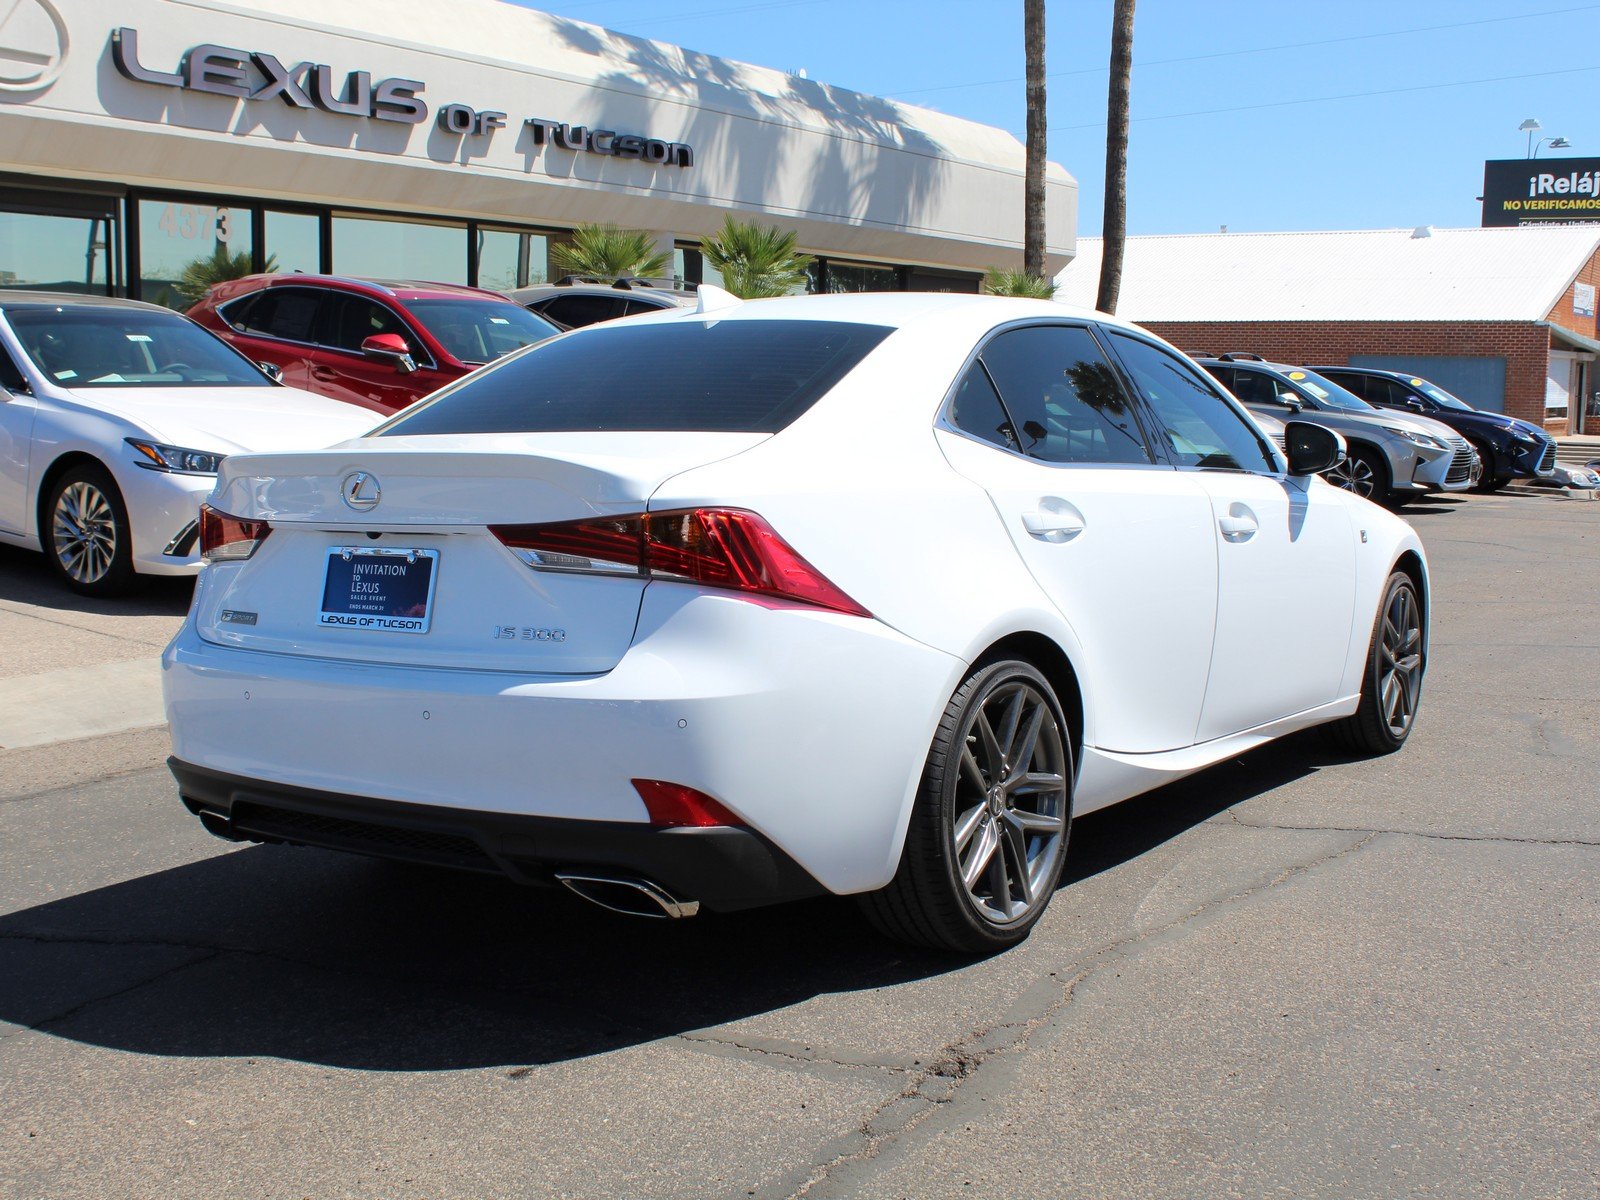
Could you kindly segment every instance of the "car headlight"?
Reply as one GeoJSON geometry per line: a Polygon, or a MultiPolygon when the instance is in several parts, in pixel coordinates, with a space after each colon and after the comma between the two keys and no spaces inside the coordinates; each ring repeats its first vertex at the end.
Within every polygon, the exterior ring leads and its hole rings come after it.
{"type": "Polygon", "coordinates": [[[1418,445],[1436,449],[1446,449],[1450,448],[1442,441],[1424,433],[1400,427],[1384,427],[1386,431],[1400,436],[1418,445]]]}
{"type": "Polygon", "coordinates": [[[144,468],[174,473],[215,475],[225,455],[193,449],[149,442],[128,438],[125,442],[142,456],[139,465],[144,468]]]}
{"type": "Polygon", "coordinates": [[[1533,446],[1538,444],[1540,440],[1538,437],[1530,432],[1521,430],[1513,430],[1512,433],[1513,440],[1520,445],[1529,446],[1533,446]]]}

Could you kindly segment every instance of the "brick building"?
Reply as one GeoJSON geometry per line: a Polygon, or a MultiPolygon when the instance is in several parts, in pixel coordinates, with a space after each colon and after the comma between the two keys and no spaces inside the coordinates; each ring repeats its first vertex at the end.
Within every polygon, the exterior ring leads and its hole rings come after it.
{"type": "MultiPolygon", "coordinates": [[[[1600,226],[1561,226],[1148,236],[1128,238],[1118,312],[1187,350],[1254,352],[1283,362],[1363,365],[1412,372],[1431,379],[1475,406],[1542,423],[1552,434],[1600,433],[1600,335],[1595,294],[1600,285],[1600,226]]],[[[1058,301],[1093,305],[1101,260],[1101,239],[1083,238],[1076,259],[1058,277],[1058,301]]]]}

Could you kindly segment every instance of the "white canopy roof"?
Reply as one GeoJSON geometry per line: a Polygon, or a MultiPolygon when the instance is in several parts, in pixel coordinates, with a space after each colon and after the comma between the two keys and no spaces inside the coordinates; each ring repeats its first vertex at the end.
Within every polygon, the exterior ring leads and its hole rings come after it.
{"type": "MultiPolygon", "coordinates": [[[[1128,238],[1118,306],[1118,314],[1136,321],[1324,320],[1543,320],[1600,245],[1600,226],[1531,227],[1161,235],[1128,238]]],[[[1091,306],[1096,296],[1102,253],[1101,238],[1080,238],[1077,258],[1058,276],[1057,300],[1091,306]]]]}

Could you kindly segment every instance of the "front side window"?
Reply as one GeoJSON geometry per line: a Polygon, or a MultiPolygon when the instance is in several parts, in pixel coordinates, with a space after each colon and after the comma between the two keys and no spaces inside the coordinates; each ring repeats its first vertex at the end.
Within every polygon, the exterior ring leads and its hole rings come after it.
{"type": "Polygon", "coordinates": [[[1277,467],[1262,441],[1242,416],[1229,406],[1202,374],[1177,357],[1152,344],[1113,330],[1108,335],[1138,388],[1156,414],[1172,460],[1179,467],[1274,472],[1277,467]]]}
{"type": "Polygon", "coordinates": [[[979,358],[997,388],[1024,453],[1047,462],[1085,464],[1149,464],[1151,460],[1131,404],[1097,342],[1087,328],[1076,326],[1033,326],[1001,332],[985,346],[979,358]]]}
{"type": "Polygon", "coordinates": [[[66,388],[110,387],[273,386],[259,369],[210,332],[178,316],[138,309],[32,306],[9,309],[7,316],[19,342],[41,374],[66,388]]]}
{"type": "Polygon", "coordinates": [[[622,315],[622,301],[616,297],[581,293],[560,296],[542,304],[539,309],[569,328],[576,328],[609,320],[622,315]]]}
{"type": "Polygon", "coordinates": [[[482,364],[552,336],[560,331],[546,319],[515,304],[473,299],[420,299],[407,302],[411,314],[450,354],[463,363],[482,364]]]}
{"type": "Polygon", "coordinates": [[[849,373],[892,331],[889,327],[841,322],[715,319],[604,325],[549,340],[438,393],[374,432],[378,436],[475,433],[654,431],[751,432],[774,433],[788,426],[849,373]]]}
{"type": "Polygon", "coordinates": [[[317,339],[320,345],[360,354],[363,341],[377,334],[394,333],[402,337],[411,353],[416,356],[421,350],[413,333],[393,311],[381,304],[362,296],[353,294],[330,294],[323,312],[323,320],[317,339]]]}
{"type": "Polygon", "coordinates": [[[1302,399],[1287,385],[1268,372],[1240,368],[1232,372],[1233,379],[1232,392],[1242,403],[1269,405],[1287,408],[1290,400],[1297,402],[1302,399]]]}

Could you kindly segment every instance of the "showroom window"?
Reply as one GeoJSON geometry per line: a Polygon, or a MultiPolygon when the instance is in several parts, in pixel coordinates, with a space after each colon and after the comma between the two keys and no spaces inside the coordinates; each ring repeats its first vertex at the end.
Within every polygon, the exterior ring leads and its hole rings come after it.
{"type": "Polygon", "coordinates": [[[332,269],[340,274],[365,278],[422,280],[458,284],[468,283],[468,233],[466,224],[431,223],[336,213],[332,222],[332,269]]]}
{"type": "Polygon", "coordinates": [[[843,262],[834,259],[818,258],[812,263],[810,288],[811,292],[847,293],[891,292],[904,290],[901,268],[874,264],[843,262]]]}
{"type": "Polygon", "coordinates": [[[116,265],[119,257],[116,199],[110,197],[56,193],[43,190],[0,188],[0,287],[106,294],[118,281],[116,265]]]}
{"type": "Polygon", "coordinates": [[[137,205],[139,249],[139,294],[142,299],[181,311],[196,303],[212,284],[253,273],[252,214],[248,207],[236,207],[199,197],[141,199],[137,205]]]}
{"type": "Polygon", "coordinates": [[[274,210],[270,209],[263,213],[264,235],[263,258],[260,271],[290,273],[294,272],[317,273],[321,271],[321,218],[315,213],[274,210]]]}
{"type": "Polygon", "coordinates": [[[476,226],[477,252],[477,286],[502,292],[549,281],[549,237],[543,233],[476,226]]]}

